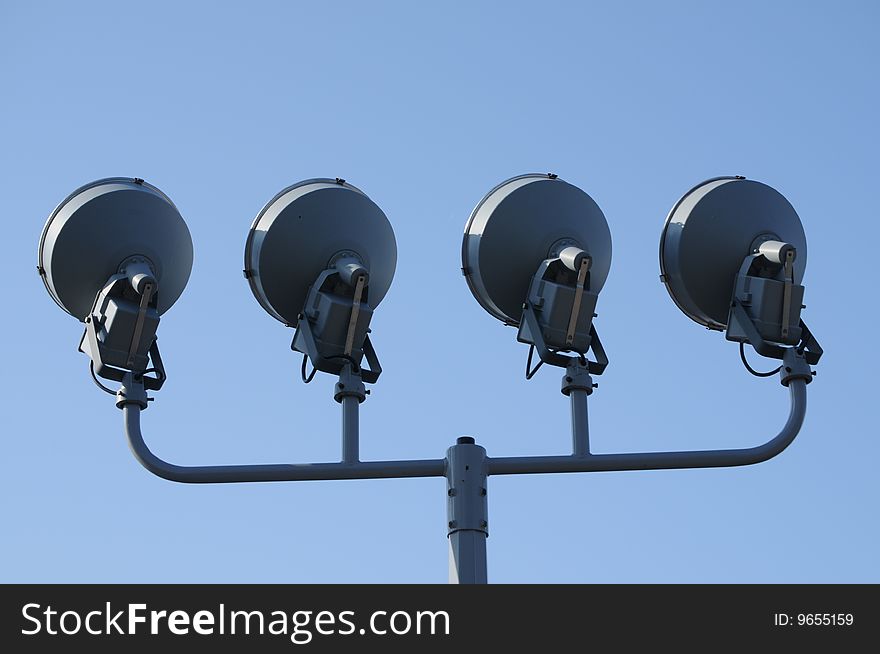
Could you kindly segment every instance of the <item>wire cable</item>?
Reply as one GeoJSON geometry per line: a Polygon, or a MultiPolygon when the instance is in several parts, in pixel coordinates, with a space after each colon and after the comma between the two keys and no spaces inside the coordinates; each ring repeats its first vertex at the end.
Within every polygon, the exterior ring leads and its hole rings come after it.
{"type": "Polygon", "coordinates": [[[753,369],[749,364],[746,358],[745,353],[744,343],[741,341],[739,346],[741,359],[745,367],[752,375],[763,378],[770,377],[778,373],[782,367],[781,365],[772,371],[764,372],[760,372],[753,369]]]}
{"type": "Polygon", "coordinates": [[[531,369],[532,358],[535,347],[534,345],[530,345],[530,347],[526,365],[526,380],[530,380],[537,372],[540,369],[544,362],[545,361],[541,360],[534,369],[531,369]]]}
{"type": "Polygon", "coordinates": [[[301,371],[302,381],[307,384],[311,382],[317,372],[317,368],[313,368],[310,374],[307,377],[306,371],[307,367],[308,355],[304,353],[301,367],[301,371]]]}
{"type": "Polygon", "coordinates": [[[90,361],[90,367],[89,365],[91,375],[94,382],[100,389],[107,393],[115,396],[117,393],[109,388],[105,386],[99,381],[94,369],[94,361],[90,361]]]}

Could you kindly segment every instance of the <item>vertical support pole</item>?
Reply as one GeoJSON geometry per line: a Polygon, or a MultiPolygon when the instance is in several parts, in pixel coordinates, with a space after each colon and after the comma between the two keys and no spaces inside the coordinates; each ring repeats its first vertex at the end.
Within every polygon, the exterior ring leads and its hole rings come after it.
{"type": "Polygon", "coordinates": [[[487,481],[486,450],[469,437],[459,437],[456,444],[447,450],[447,503],[449,554],[449,584],[486,584],[487,580],[486,540],[488,536],[487,481]]]}
{"type": "Polygon", "coordinates": [[[572,431],[572,452],[574,456],[585,456],[589,455],[589,433],[587,392],[583,390],[578,389],[571,391],[570,396],[572,431]]]}
{"type": "Polygon", "coordinates": [[[571,409],[572,439],[572,452],[574,456],[589,456],[588,396],[593,392],[594,385],[588,370],[587,363],[576,360],[567,366],[565,374],[562,379],[561,392],[565,395],[570,397],[571,409]]]}
{"type": "Polygon", "coordinates": [[[353,396],[345,396],[342,401],[342,463],[357,463],[359,460],[359,402],[357,398],[353,396]]]}
{"type": "Polygon", "coordinates": [[[359,462],[359,404],[366,399],[366,390],[361,377],[360,371],[352,371],[352,364],[346,364],[340,373],[338,382],[335,387],[334,399],[342,405],[342,463],[353,464],[359,462]]]}

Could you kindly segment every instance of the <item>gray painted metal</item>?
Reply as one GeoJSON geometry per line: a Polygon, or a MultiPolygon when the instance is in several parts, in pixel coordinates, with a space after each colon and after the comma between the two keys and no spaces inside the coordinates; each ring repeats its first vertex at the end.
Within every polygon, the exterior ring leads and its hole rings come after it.
{"type": "Polygon", "coordinates": [[[780,379],[790,390],[791,406],[788,420],[776,437],[757,447],[730,450],[612,454],[589,454],[586,407],[589,385],[580,382],[568,389],[572,410],[573,455],[553,456],[488,458],[483,447],[475,445],[472,438],[460,438],[441,460],[358,462],[350,444],[357,442],[357,396],[343,396],[343,463],[210,466],[180,466],[164,461],[151,452],[144,441],[140,426],[140,414],[148,405],[143,385],[129,373],[117,397],[117,404],[123,411],[126,433],[131,450],[138,461],[152,473],[169,480],[190,483],[248,482],[445,476],[447,480],[447,508],[449,548],[449,578],[451,583],[487,583],[486,541],[488,534],[487,477],[492,474],[510,474],[694,468],[748,465],[764,461],[782,452],[795,438],[802,425],[806,410],[806,386],[812,378],[810,367],[794,347],[785,353],[780,379]]]}
{"type": "Polygon", "coordinates": [[[487,563],[487,538],[485,534],[478,531],[468,530],[460,530],[448,536],[449,574],[448,580],[450,584],[488,584],[487,563]]]}
{"type": "Polygon", "coordinates": [[[211,483],[332,480],[386,478],[439,477],[445,473],[445,461],[441,459],[360,462],[355,464],[344,463],[226,465],[212,466],[181,466],[164,461],[153,453],[146,444],[141,431],[140,418],[141,408],[131,401],[123,404],[124,424],[130,448],[136,459],[150,472],[167,480],[184,483],[211,483]]]}
{"type": "Polygon", "coordinates": [[[572,425],[572,454],[575,456],[589,456],[589,450],[588,394],[588,392],[581,389],[575,389],[570,392],[571,417],[572,425]]]}
{"type": "Polygon", "coordinates": [[[773,439],[757,447],[723,450],[634,453],[614,454],[589,454],[585,456],[548,456],[488,458],[489,475],[576,472],[590,472],[721,467],[740,466],[763,462],[782,452],[794,439],[802,426],[806,409],[806,382],[802,379],[795,379],[789,384],[791,407],[788,419],[782,429],[773,439]]]}
{"type": "Polygon", "coordinates": [[[486,540],[488,536],[488,513],[486,451],[469,437],[461,437],[456,444],[447,450],[447,509],[449,548],[449,582],[461,584],[487,584],[487,569],[486,540]]]}
{"type": "Polygon", "coordinates": [[[353,464],[359,462],[359,401],[356,396],[349,395],[342,398],[341,404],[343,417],[342,440],[342,463],[353,464]]]}
{"type": "Polygon", "coordinates": [[[166,461],[155,455],[145,443],[140,424],[140,413],[148,407],[147,396],[142,381],[137,380],[128,372],[117,395],[116,405],[123,410],[124,427],[130,448],[136,459],[150,472],[167,480],[185,483],[217,483],[381,478],[434,477],[444,476],[446,464],[444,459],[359,462],[352,462],[352,457],[356,458],[358,431],[357,396],[346,396],[341,398],[343,407],[343,442],[348,460],[337,463],[231,465],[209,466],[180,466],[166,461]]]}
{"type": "MultiPolygon", "coordinates": [[[[151,472],[168,480],[187,483],[224,483],[228,482],[419,477],[445,476],[446,462],[442,459],[345,463],[240,465],[222,466],[180,466],[164,461],[151,452],[144,441],[140,426],[140,407],[130,387],[126,387],[126,399],[122,403],[126,435],[133,454],[151,472]]],[[[800,378],[790,381],[791,410],[788,420],[778,435],[763,445],[750,448],[724,450],[609,454],[588,454],[583,456],[487,457],[487,475],[568,472],[586,472],[740,466],[763,462],[782,452],[794,439],[802,425],[806,409],[806,382],[800,378]]]]}
{"type": "Polygon", "coordinates": [[[473,210],[466,225],[462,247],[462,266],[469,287],[475,298],[491,315],[508,324],[518,325],[533,276],[541,263],[548,258],[555,257],[567,246],[576,246],[587,252],[592,259],[590,287],[597,293],[603,286],[611,265],[611,235],[605,216],[594,200],[582,190],[552,175],[528,174],[509,179],[491,190],[473,210]]]}
{"type": "Polygon", "coordinates": [[[157,308],[160,315],[168,310],[181,295],[189,279],[193,260],[193,247],[190,233],[182,217],[170,199],[157,188],[139,179],[119,178],[102,179],[82,186],[60,203],[48,218],[40,240],[38,255],[38,267],[48,291],[60,307],[81,321],[87,317],[98,293],[112,275],[120,272],[133,258],[148,261],[150,269],[159,285],[157,308]]]}
{"type": "Polygon", "coordinates": [[[791,244],[798,251],[794,266],[794,284],[800,284],[806,267],[807,253],[806,237],[800,220],[793,207],[778,191],[762,183],[738,177],[722,177],[705,181],[689,191],[675,204],[667,217],[661,237],[660,248],[661,279],[678,307],[693,320],[704,326],[719,330],[726,327],[736,277],[745,257],[756,251],[762,240],[777,240],[791,244]]]}
{"type": "Polygon", "coordinates": [[[304,307],[308,291],[321,272],[333,266],[337,258],[359,258],[369,272],[369,306],[375,309],[390,288],[396,265],[397,249],[392,227],[382,210],[360,190],[342,180],[313,179],[300,182],[282,190],[259,212],[250,229],[245,247],[245,274],[255,297],[268,313],[285,324],[295,326],[304,307]]]}
{"type": "Polygon", "coordinates": [[[589,362],[581,363],[577,358],[573,358],[568,364],[561,381],[561,390],[562,394],[570,397],[571,413],[572,445],[572,455],[577,456],[584,456],[589,455],[588,397],[593,391],[594,385],[589,370],[589,362]]]}
{"type": "MultiPolygon", "coordinates": [[[[486,475],[662,469],[740,466],[763,462],[779,454],[794,440],[802,425],[806,410],[806,386],[812,378],[809,366],[793,347],[786,354],[780,376],[781,383],[789,388],[791,405],[787,422],[776,436],[762,445],[748,448],[722,450],[552,456],[538,456],[486,458],[486,475]]],[[[180,466],[163,461],[152,453],[144,442],[140,426],[140,412],[147,407],[146,393],[141,382],[134,381],[130,372],[117,395],[117,406],[123,409],[126,434],[135,457],[151,472],[168,480],[190,483],[212,483],[254,481],[278,481],[447,476],[447,460],[441,459],[343,463],[211,466],[180,466]]],[[[580,433],[572,438],[576,441],[586,439],[586,417],[581,423],[579,417],[574,427],[580,433]]],[[[586,405],[580,396],[573,392],[573,415],[586,405]]],[[[461,465],[470,466],[470,460],[461,465]]]]}

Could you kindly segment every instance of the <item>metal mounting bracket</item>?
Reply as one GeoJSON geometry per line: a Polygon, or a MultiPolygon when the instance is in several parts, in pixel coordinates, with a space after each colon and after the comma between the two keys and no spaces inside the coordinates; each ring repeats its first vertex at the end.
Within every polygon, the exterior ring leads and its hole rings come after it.
{"type": "Polygon", "coordinates": [[[107,380],[122,382],[127,374],[132,374],[141,379],[146,390],[160,390],[166,378],[166,374],[156,339],[153,340],[149,349],[149,359],[152,364],[152,370],[156,373],[155,377],[112,366],[105,363],[102,356],[103,346],[98,338],[95,326],[98,322],[98,318],[91,314],[86,320],[86,326],[82,341],[88,342],[88,351],[84,350],[81,343],[79,350],[88,354],[93,361],[95,374],[107,380]]]}
{"type": "MultiPolygon", "coordinates": [[[[774,344],[763,339],[748,313],[738,300],[734,300],[731,309],[731,315],[736,321],[757,353],[768,358],[783,359],[784,353],[791,348],[774,344]]],[[[804,354],[805,361],[811,365],[816,365],[823,354],[823,350],[802,319],[798,323],[802,331],[801,340],[796,347],[797,351],[804,354]]]]}
{"type": "MultiPolygon", "coordinates": [[[[304,346],[307,355],[317,370],[334,374],[339,374],[345,365],[351,362],[351,357],[343,355],[327,357],[320,355],[314,335],[307,317],[301,315],[297,325],[297,330],[291,343],[291,350],[300,351],[294,346],[298,342],[304,346]]],[[[368,370],[359,366],[358,370],[365,383],[375,383],[382,371],[376,352],[368,335],[364,338],[363,349],[364,356],[369,366],[368,370]]]]}
{"type": "MultiPolygon", "coordinates": [[[[579,355],[564,355],[555,350],[550,349],[545,342],[541,328],[536,315],[530,303],[526,302],[524,306],[522,319],[526,322],[534,342],[534,347],[541,361],[550,365],[566,368],[573,361],[578,359],[579,355]]],[[[596,359],[595,361],[587,361],[588,369],[591,374],[600,375],[604,372],[609,362],[594,325],[591,325],[590,334],[590,344],[587,352],[592,351],[596,359]]]]}

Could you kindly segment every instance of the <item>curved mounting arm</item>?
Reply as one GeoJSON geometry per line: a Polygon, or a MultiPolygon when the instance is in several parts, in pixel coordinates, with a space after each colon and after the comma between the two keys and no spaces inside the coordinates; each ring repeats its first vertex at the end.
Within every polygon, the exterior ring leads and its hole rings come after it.
{"type": "Polygon", "coordinates": [[[806,410],[806,382],[799,379],[790,382],[791,408],[788,420],[776,437],[762,445],[750,448],[702,451],[608,454],[589,454],[581,456],[516,457],[488,458],[489,475],[562,472],[586,472],[719,467],[740,466],[763,462],[779,454],[794,440],[802,425],[806,410]]]}
{"type": "Polygon", "coordinates": [[[488,475],[566,472],[587,472],[743,466],[763,462],[782,452],[796,437],[803,423],[806,411],[806,386],[812,374],[803,354],[792,348],[787,350],[780,375],[782,384],[789,387],[791,406],[788,419],[782,429],[774,438],[759,446],[749,448],[720,450],[608,454],[589,454],[586,420],[586,398],[591,385],[587,379],[578,385],[571,375],[567,377],[575,386],[570,385],[572,403],[574,454],[566,456],[550,456],[487,458],[488,475]]]}
{"type": "MultiPolygon", "coordinates": [[[[118,405],[122,408],[126,435],[131,450],[135,457],[148,471],[167,480],[185,483],[216,483],[353,479],[423,477],[441,477],[445,475],[446,459],[359,462],[348,457],[340,463],[228,465],[212,466],[182,466],[170,463],[155,455],[145,443],[140,427],[140,414],[146,404],[146,395],[141,384],[134,382],[128,377],[119,397],[118,405]]],[[[356,401],[343,403],[344,428],[357,430],[356,401]]]]}
{"type": "MultiPolygon", "coordinates": [[[[591,382],[570,377],[566,385],[572,400],[573,438],[574,454],[565,456],[539,456],[486,458],[487,475],[727,467],[749,465],[765,461],[782,452],[796,437],[803,423],[806,411],[806,385],[812,376],[808,364],[792,349],[781,374],[781,382],[789,388],[791,404],[788,420],[776,436],[764,444],[749,448],[718,450],[606,454],[589,454],[586,413],[586,400],[591,382]]],[[[155,455],[145,443],[140,426],[140,413],[148,404],[142,381],[136,381],[129,372],[118,395],[117,405],[123,410],[126,436],[132,452],[139,462],[153,474],[172,481],[187,483],[212,483],[426,477],[441,477],[447,475],[447,459],[360,462],[357,458],[357,397],[343,397],[343,460],[337,463],[229,465],[215,466],[180,466],[166,461],[155,455]]]]}

